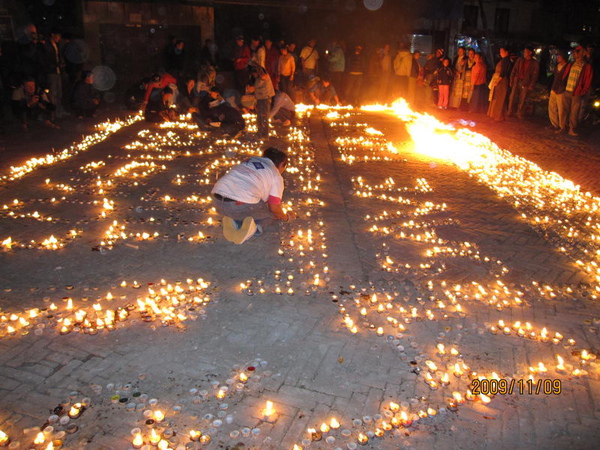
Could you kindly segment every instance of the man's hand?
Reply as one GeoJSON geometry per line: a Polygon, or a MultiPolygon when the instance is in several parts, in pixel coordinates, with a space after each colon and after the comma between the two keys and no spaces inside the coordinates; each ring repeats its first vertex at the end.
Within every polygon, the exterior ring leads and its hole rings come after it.
{"type": "Polygon", "coordinates": [[[287,222],[295,220],[297,217],[296,213],[293,211],[288,211],[287,214],[287,222]]]}

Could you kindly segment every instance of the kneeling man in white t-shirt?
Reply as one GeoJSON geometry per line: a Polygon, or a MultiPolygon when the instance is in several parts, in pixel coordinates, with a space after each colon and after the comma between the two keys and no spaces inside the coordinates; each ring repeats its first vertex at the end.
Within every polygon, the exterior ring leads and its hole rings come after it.
{"type": "Polygon", "coordinates": [[[287,165],[287,154],[273,147],[268,147],[263,153],[262,157],[254,157],[234,167],[226,174],[217,181],[211,192],[217,212],[223,216],[223,229],[225,238],[237,244],[241,244],[254,235],[262,234],[263,229],[275,220],[289,221],[295,219],[296,215],[292,211],[284,212],[281,204],[284,188],[284,184],[282,175],[287,165]]]}

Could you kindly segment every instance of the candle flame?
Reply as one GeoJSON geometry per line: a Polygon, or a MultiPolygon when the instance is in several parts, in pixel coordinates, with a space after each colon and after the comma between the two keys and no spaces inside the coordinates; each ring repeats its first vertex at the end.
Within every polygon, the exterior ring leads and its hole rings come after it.
{"type": "Polygon", "coordinates": [[[134,446],[139,446],[143,445],[143,438],[141,434],[139,433],[137,433],[134,438],[132,443],[133,443],[134,446]]]}
{"type": "Polygon", "coordinates": [[[45,437],[43,433],[41,432],[39,432],[34,440],[34,444],[41,444],[45,442],[45,437]]]}
{"type": "Polygon", "coordinates": [[[269,416],[273,414],[275,412],[274,409],[274,405],[272,401],[266,401],[265,414],[265,416],[269,416]]]}

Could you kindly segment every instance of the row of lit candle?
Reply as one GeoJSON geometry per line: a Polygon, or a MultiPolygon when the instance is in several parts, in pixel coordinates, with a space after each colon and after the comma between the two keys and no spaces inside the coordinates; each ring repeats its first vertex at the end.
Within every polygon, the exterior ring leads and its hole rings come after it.
{"type": "Polygon", "coordinates": [[[11,166],[9,174],[0,175],[0,183],[17,180],[39,168],[47,166],[73,157],[95,145],[105,140],[109,137],[123,128],[131,125],[143,118],[141,114],[135,114],[123,120],[118,120],[114,122],[106,122],[95,126],[98,130],[96,133],[83,137],[82,141],[74,144],[69,148],[40,157],[31,158],[20,166],[11,166]]]}

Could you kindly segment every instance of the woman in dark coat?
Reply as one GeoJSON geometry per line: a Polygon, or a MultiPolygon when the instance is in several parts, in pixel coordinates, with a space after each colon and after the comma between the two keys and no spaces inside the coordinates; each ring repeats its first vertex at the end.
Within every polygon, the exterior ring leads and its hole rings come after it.
{"type": "Polygon", "coordinates": [[[496,65],[494,74],[490,83],[490,103],[488,111],[488,116],[499,122],[505,120],[506,112],[506,99],[508,92],[511,64],[509,56],[509,52],[505,47],[501,47],[499,52],[501,59],[496,65]]]}

